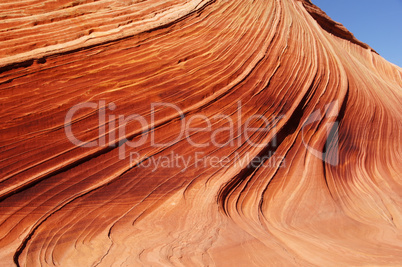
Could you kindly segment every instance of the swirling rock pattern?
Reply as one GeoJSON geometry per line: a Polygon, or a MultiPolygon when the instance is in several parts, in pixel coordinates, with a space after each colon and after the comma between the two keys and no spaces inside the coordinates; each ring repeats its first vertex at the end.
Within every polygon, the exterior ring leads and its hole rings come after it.
{"type": "Polygon", "coordinates": [[[0,80],[1,104],[0,257],[2,266],[340,266],[398,266],[402,264],[402,69],[386,61],[341,25],[333,21],[308,0],[93,0],[25,0],[0,2],[0,80]],[[210,145],[211,132],[230,126],[232,118],[239,129],[265,126],[254,114],[275,120],[277,124],[266,131],[255,131],[250,135],[253,145],[240,134],[221,131],[214,136],[221,146],[210,145]],[[190,145],[187,136],[179,136],[183,120],[174,108],[159,108],[151,112],[151,104],[160,102],[170,103],[180,108],[186,118],[194,117],[191,126],[205,127],[206,118],[211,120],[210,131],[191,131],[191,140],[203,146],[190,145]],[[76,104],[94,102],[99,109],[85,108],[75,112],[70,125],[77,139],[87,142],[98,141],[96,146],[77,146],[66,136],[65,116],[76,104]],[[123,136],[111,116],[138,114],[146,120],[127,123],[123,136]],[[187,165],[177,164],[156,168],[144,167],[170,155],[189,160],[187,165]],[[138,141],[149,132],[159,141],[175,140],[164,146],[154,146],[150,138],[135,147],[125,145],[122,140],[138,141]],[[225,158],[227,163],[218,167],[196,161],[195,154],[204,158],[225,158]],[[249,161],[265,157],[265,161],[255,166],[249,161]],[[281,159],[281,164],[263,164],[272,159],[281,159]],[[100,110],[107,113],[106,120],[100,120],[100,110]],[[325,152],[321,158],[311,152],[325,152]]]}

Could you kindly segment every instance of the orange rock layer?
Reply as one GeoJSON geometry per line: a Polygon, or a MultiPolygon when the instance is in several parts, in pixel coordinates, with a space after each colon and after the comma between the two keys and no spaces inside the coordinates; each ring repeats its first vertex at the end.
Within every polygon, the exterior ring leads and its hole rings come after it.
{"type": "Polygon", "coordinates": [[[0,133],[0,257],[2,266],[343,266],[400,266],[402,261],[402,69],[385,60],[307,0],[148,0],[140,1],[100,0],[14,1],[0,3],[0,133]],[[262,117],[276,123],[264,131],[250,131],[248,140],[244,139],[243,129],[265,127],[262,117]],[[66,125],[66,117],[74,106],[90,102],[95,106],[77,109],[66,125]],[[88,146],[78,146],[68,137],[67,127],[88,146]],[[115,118],[137,116],[122,129],[115,118]],[[181,136],[184,120],[193,128],[204,128],[181,136]],[[161,105],[152,110],[152,103],[168,103],[172,106],[161,105]],[[157,164],[160,159],[170,159],[164,166],[157,164]],[[249,163],[260,158],[266,160],[257,165],[249,163]],[[236,128],[233,133],[223,129],[236,128]]]}

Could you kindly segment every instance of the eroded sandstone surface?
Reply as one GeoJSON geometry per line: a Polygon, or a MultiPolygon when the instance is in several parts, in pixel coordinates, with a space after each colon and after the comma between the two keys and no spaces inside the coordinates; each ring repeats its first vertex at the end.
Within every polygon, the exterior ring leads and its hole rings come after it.
{"type": "Polygon", "coordinates": [[[366,44],[359,41],[342,25],[333,21],[308,0],[104,0],[10,1],[0,2],[0,156],[0,266],[369,266],[401,266],[402,260],[402,69],[386,61],[366,44]]]}

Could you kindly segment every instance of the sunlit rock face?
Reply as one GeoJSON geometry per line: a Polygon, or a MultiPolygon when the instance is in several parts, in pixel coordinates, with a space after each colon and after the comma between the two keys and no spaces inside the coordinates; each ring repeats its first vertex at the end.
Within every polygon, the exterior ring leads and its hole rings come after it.
{"type": "Polygon", "coordinates": [[[1,266],[359,266],[400,266],[402,260],[402,69],[388,62],[307,0],[173,0],[27,1],[13,0],[0,3],[0,89],[1,95],[0,144],[0,252],[1,266]]]}

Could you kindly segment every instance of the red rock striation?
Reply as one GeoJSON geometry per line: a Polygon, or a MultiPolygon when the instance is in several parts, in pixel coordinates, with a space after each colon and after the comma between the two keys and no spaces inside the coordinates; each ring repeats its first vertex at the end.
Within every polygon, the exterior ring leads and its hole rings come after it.
{"type": "Polygon", "coordinates": [[[386,61],[365,44],[307,0],[130,0],[60,0],[54,1],[14,0],[0,3],[0,89],[1,95],[0,138],[0,257],[2,266],[343,266],[397,266],[402,264],[402,69],[386,61]]]}

